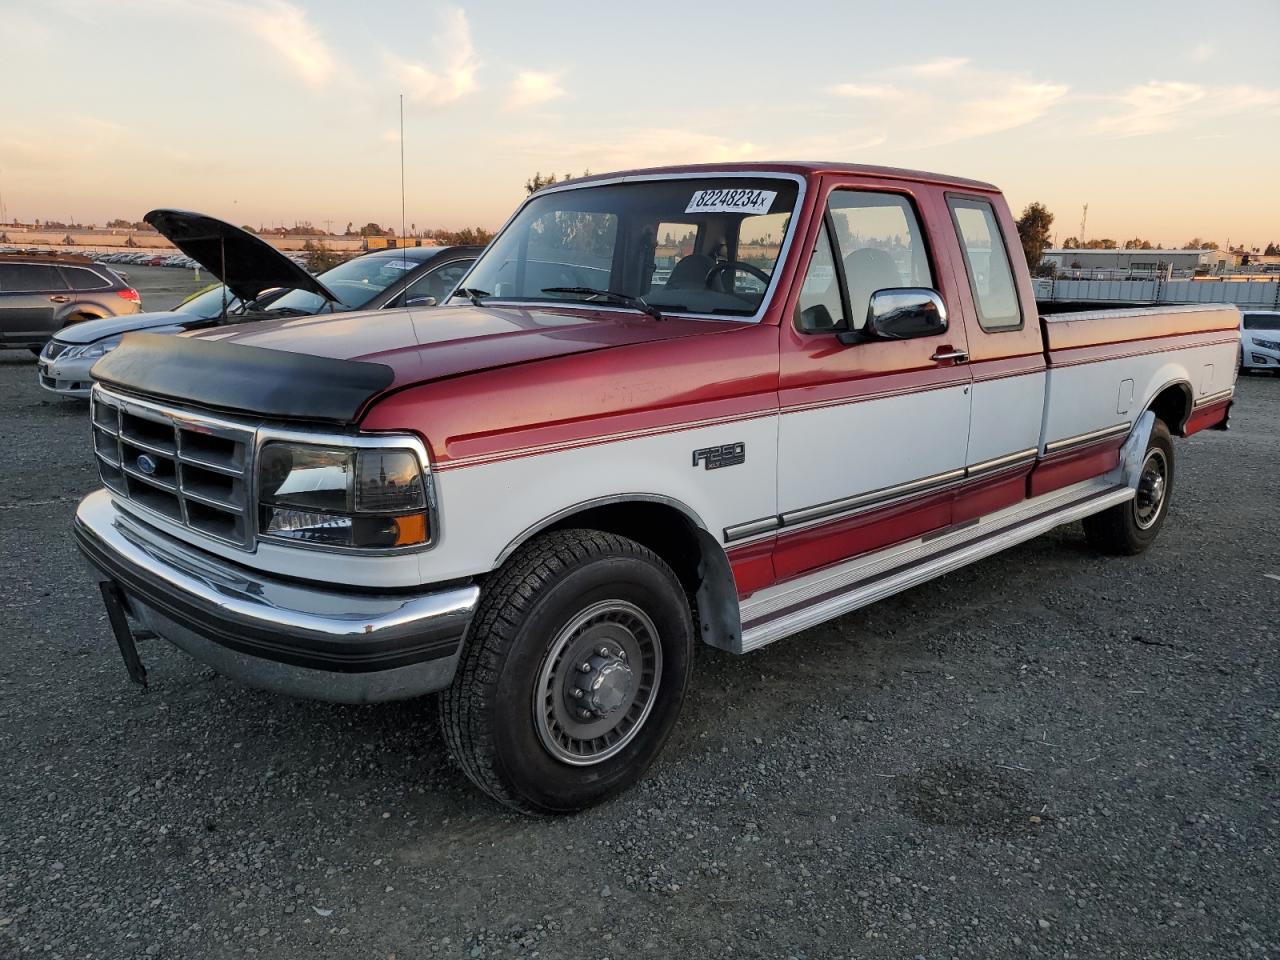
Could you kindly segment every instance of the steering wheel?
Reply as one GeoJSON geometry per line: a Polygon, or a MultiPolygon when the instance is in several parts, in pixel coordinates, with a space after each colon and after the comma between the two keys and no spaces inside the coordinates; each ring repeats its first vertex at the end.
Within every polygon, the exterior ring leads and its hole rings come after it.
{"type": "Polygon", "coordinates": [[[713,278],[724,272],[735,271],[743,271],[752,275],[761,281],[767,290],[771,277],[765,271],[749,263],[737,260],[717,262],[708,272],[704,281],[707,289],[714,289],[712,282],[713,278]]]}

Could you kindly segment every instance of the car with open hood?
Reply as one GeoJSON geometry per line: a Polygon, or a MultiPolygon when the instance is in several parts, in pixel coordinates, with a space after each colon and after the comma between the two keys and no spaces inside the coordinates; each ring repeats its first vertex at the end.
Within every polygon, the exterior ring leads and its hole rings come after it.
{"type": "Polygon", "coordinates": [[[413,305],[425,307],[445,298],[481,251],[479,246],[411,247],[378,251],[353,258],[315,277],[292,259],[257,236],[208,215],[162,208],[148,213],[144,219],[222,283],[189,298],[172,310],[74,324],[51,338],[39,355],[37,378],[42,388],[65,397],[87,399],[93,382],[90,371],[94,363],[117,346],[126,333],[136,331],[173,334],[264,319],[413,305]]]}

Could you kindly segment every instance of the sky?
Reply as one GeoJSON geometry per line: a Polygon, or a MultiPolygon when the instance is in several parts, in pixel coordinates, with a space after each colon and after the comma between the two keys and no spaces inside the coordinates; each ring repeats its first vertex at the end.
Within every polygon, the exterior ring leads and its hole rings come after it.
{"type": "Polygon", "coordinates": [[[1194,237],[1254,246],[1280,240],[1280,108],[1280,2],[1030,3],[865,2],[801,3],[576,2],[546,5],[506,0],[464,4],[406,0],[0,0],[5,95],[0,100],[0,197],[10,218],[100,223],[166,205],[194,209],[250,226],[312,222],[341,232],[348,221],[398,225],[400,218],[399,94],[404,94],[406,223],[427,227],[500,226],[524,196],[523,184],[535,171],[577,174],[677,162],[810,159],[886,164],[974,177],[1002,186],[1015,212],[1038,200],[1054,212],[1057,239],[1079,235],[1082,206],[1088,204],[1086,236],[1180,244],[1194,237]]]}

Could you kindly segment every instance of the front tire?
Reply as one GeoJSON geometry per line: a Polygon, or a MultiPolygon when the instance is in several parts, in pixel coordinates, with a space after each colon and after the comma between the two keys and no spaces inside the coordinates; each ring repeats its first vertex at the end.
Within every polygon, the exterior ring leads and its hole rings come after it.
{"type": "Polygon", "coordinates": [[[1174,472],[1174,458],[1171,434],[1166,424],[1157,418],[1152,429],[1141,467],[1137,492],[1133,499],[1084,519],[1083,524],[1087,540],[1098,551],[1113,555],[1134,555],[1144,552],[1156,538],[1165,520],[1173,490],[1174,472]]]}
{"type": "Polygon", "coordinates": [[[677,721],[691,672],[694,631],[688,598],[671,568],[653,552],[628,538],[592,530],[564,530],[542,535],[517,551],[486,585],[467,638],[454,683],[439,697],[441,722],[450,752],[469,778],[494,799],[521,812],[539,814],[569,813],[595,804],[635,783],[663,746],[677,721]]]}

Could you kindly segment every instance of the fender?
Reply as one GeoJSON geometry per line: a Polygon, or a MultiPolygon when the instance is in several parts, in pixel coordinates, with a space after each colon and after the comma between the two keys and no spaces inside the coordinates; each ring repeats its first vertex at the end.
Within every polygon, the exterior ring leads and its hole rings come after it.
{"type": "MultiPolygon", "coordinates": [[[[723,546],[695,511],[684,502],[667,495],[635,492],[593,498],[567,506],[529,526],[507,544],[494,560],[492,567],[495,571],[523,544],[538,534],[559,525],[571,525],[572,518],[594,511],[611,508],[625,509],[628,504],[657,504],[676,512],[687,522],[688,546],[696,548],[697,608],[700,638],[709,645],[734,652],[740,652],[741,620],[737,588],[731,565],[723,546]]],[[[665,557],[674,566],[689,567],[691,558],[665,557]]],[[[599,526],[610,527],[608,521],[599,526]]]]}
{"type": "Polygon", "coordinates": [[[1144,457],[1156,419],[1155,413],[1148,408],[1136,421],[1120,451],[1119,465],[1111,475],[1117,482],[1136,490],[1139,482],[1144,457]]]}

